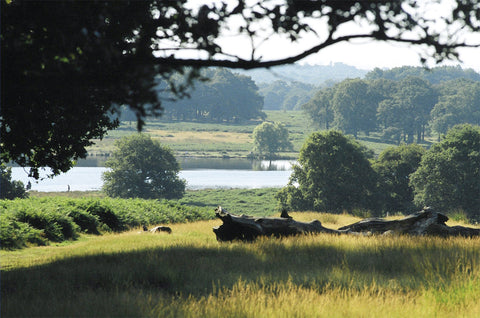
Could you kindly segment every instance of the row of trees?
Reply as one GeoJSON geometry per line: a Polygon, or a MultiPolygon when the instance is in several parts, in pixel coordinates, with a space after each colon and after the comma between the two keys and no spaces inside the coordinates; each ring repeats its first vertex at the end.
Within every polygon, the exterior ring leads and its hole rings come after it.
{"type": "Polygon", "coordinates": [[[374,131],[381,131],[385,139],[410,143],[423,141],[427,132],[442,134],[455,125],[465,123],[480,125],[480,82],[468,79],[462,79],[444,82],[437,85],[432,85],[427,81],[417,77],[407,77],[399,81],[384,79],[365,80],[359,79],[349,79],[341,82],[330,88],[319,90],[310,101],[302,106],[304,110],[318,127],[324,129],[335,128],[356,137],[360,131],[368,134],[374,131]]]}
{"type": "Polygon", "coordinates": [[[410,77],[417,77],[428,82],[432,85],[437,85],[448,81],[464,79],[469,79],[475,81],[480,81],[480,74],[471,69],[463,69],[459,66],[446,66],[436,67],[428,69],[420,67],[406,66],[393,68],[388,70],[384,70],[377,68],[369,72],[356,69],[339,63],[332,66],[304,65],[293,65],[275,68],[269,73],[265,70],[258,70],[242,72],[252,77],[259,87],[259,92],[264,98],[264,109],[281,110],[300,110],[302,105],[308,102],[319,89],[328,87],[332,87],[336,84],[348,78],[363,78],[369,81],[383,79],[396,81],[400,81],[410,77]],[[268,78],[258,74],[269,74],[268,78]]]}
{"type": "Polygon", "coordinates": [[[451,129],[441,142],[434,145],[427,151],[415,144],[386,149],[375,161],[371,153],[354,140],[334,130],[313,133],[306,141],[301,150],[298,163],[294,168],[289,184],[278,193],[277,197],[282,207],[291,210],[307,210],[337,212],[347,211],[351,212],[368,210],[378,215],[387,212],[401,212],[406,213],[423,206],[431,206],[445,212],[462,210],[472,219],[480,219],[480,126],[460,125],[451,129]]]}
{"type": "Polygon", "coordinates": [[[464,79],[468,79],[476,81],[480,81],[480,74],[472,69],[464,69],[459,66],[440,66],[429,69],[423,67],[403,66],[385,70],[376,68],[365,75],[366,80],[386,79],[390,80],[399,81],[409,77],[418,77],[429,82],[430,84],[434,85],[453,80],[464,79]]]}
{"type": "Polygon", "coordinates": [[[167,100],[164,103],[165,107],[164,118],[180,120],[215,121],[228,121],[237,122],[242,120],[246,120],[266,117],[262,111],[263,107],[263,97],[258,93],[258,88],[253,80],[249,77],[244,75],[236,74],[224,68],[213,68],[202,71],[203,81],[195,81],[193,88],[187,91],[189,98],[185,98],[173,101],[168,101],[168,97],[175,98],[172,94],[160,91],[160,96],[167,100]]]}
{"type": "Polygon", "coordinates": [[[289,82],[281,80],[277,80],[272,83],[259,85],[260,88],[259,93],[264,97],[264,110],[296,110],[300,109],[302,105],[308,102],[316,90],[314,85],[296,81],[292,82],[289,82]]]}

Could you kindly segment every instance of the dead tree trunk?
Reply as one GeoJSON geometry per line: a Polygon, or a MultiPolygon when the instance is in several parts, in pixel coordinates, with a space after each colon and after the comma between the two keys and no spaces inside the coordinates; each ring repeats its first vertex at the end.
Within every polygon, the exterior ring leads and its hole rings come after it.
{"type": "Polygon", "coordinates": [[[238,216],[228,212],[220,206],[216,209],[216,216],[222,220],[223,224],[218,227],[212,228],[219,241],[244,240],[253,240],[259,236],[286,236],[311,233],[328,233],[339,234],[339,231],[325,228],[321,225],[321,222],[317,220],[307,223],[296,221],[289,217],[271,218],[260,218],[244,215],[238,216]]]}
{"type": "Polygon", "coordinates": [[[428,208],[399,220],[387,220],[376,218],[369,218],[353,224],[339,228],[338,230],[330,229],[323,227],[320,221],[316,220],[308,223],[295,221],[286,214],[281,213],[284,217],[277,218],[267,217],[261,218],[243,215],[239,216],[230,213],[220,207],[216,208],[216,216],[222,220],[223,224],[213,229],[218,241],[247,240],[253,240],[260,236],[286,236],[313,233],[348,234],[394,234],[417,235],[456,236],[464,236],[469,237],[476,236],[480,236],[480,229],[457,226],[449,227],[445,223],[449,218],[444,215],[428,208]]]}

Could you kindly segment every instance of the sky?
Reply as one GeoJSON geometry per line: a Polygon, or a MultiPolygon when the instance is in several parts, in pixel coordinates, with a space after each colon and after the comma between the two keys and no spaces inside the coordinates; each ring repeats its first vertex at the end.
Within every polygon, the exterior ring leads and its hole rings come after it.
{"type": "MultiPolygon", "coordinates": [[[[420,59],[420,54],[423,49],[417,46],[400,43],[383,42],[364,39],[359,40],[354,43],[348,42],[339,43],[326,48],[300,61],[299,64],[327,65],[340,62],[345,64],[354,66],[360,69],[371,70],[377,67],[390,69],[394,67],[409,66],[421,66],[420,59]]],[[[315,40],[312,38],[299,43],[292,43],[286,40],[272,39],[262,44],[258,50],[258,54],[262,56],[264,60],[281,58],[299,53],[313,45],[315,40]]],[[[461,64],[457,61],[447,61],[440,65],[459,65],[463,68],[471,68],[480,73],[480,47],[476,48],[465,48],[459,49],[461,64]]],[[[226,38],[221,41],[223,47],[227,47],[232,54],[238,54],[245,58],[249,57],[251,44],[249,40],[236,37],[226,38]]],[[[480,43],[480,35],[472,35],[477,39],[477,43],[480,43]]],[[[436,63],[429,63],[428,67],[435,67],[436,63]]]]}
{"type": "MultiPolygon", "coordinates": [[[[401,45],[397,43],[373,42],[374,41],[366,42],[362,43],[353,44],[347,43],[342,43],[325,49],[320,52],[305,59],[301,63],[324,65],[337,62],[341,62],[361,69],[370,70],[377,67],[382,68],[389,68],[405,66],[421,66],[419,52],[420,50],[411,46],[401,45]]],[[[460,65],[464,68],[471,68],[480,73],[480,48],[460,49],[460,56],[462,63],[455,61],[448,61],[442,65],[460,65]]],[[[429,64],[432,68],[435,64],[429,64]]]]}
{"type": "MultiPolygon", "coordinates": [[[[302,60],[299,64],[327,65],[340,62],[362,69],[369,70],[376,68],[390,68],[404,66],[421,66],[420,57],[421,48],[399,43],[388,43],[364,39],[353,43],[340,43],[326,48],[317,53],[302,60]]],[[[304,40],[293,44],[286,40],[282,40],[273,36],[261,44],[257,51],[257,56],[262,55],[264,60],[280,58],[297,54],[311,47],[317,43],[317,38],[307,36],[304,40]]],[[[471,68],[480,73],[480,47],[476,48],[469,48],[459,49],[461,64],[457,61],[447,61],[443,65],[460,65],[464,68],[471,68]]],[[[236,54],[249,59],[251,44],[249,39],[234,36],[230,37],[227,36],[221,40],[222,47],[228,47],[231,54],[236,54]]],[[[449,16],[451,12],[452,0],[432,1],[434,7],[424,9],[429,18],[433,18],[437,21],[441,21],[438,16],[449,16]]],[[[359,25],[351,22],[342,28],[341,33],[346,34],[362,33],[370,25],[359,25]]],[[[462,37],[471,43],[480,44],[480,33],[464,35],[462,37]]],[[[435,29],[443,31],[445,24],[439,23],[434,25],[435,29]]],[[[319,24],[317,31],[321,32],[326,29],[319,24]]],[[[433,67],[436,63],[429,63],[428,66],[433,67]]],[[[231,24],[235,27],[236,21],[231,24]]]]}

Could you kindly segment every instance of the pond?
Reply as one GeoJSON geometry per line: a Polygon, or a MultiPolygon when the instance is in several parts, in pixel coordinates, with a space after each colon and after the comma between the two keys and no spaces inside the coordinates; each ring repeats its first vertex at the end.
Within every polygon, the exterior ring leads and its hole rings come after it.
{"type": "MultiPolygon", "coordinates": [[[[243,159],[196,159],[188,158],[179,160],[182,168],[179,174],[180,178],[187,180],[187,190],[230,188],[247,188],[282,187],[286,185],[292,171],[291,168],[292,162],[284,160],[270,161],[254,161],[243,159]]],[[[102,173],[108,169],[104,167],[94,167],[76,166],[66,173],[53,178],[46,178],[37,182],[34,179],[28,178],[26,169],[18,167],[12,167],[12,179],[22,181],[25,185],[30,181],[32,190],[43,192],[72,191],[89,191],[100,190],[103,184],[102,177],[102,173]]]]}

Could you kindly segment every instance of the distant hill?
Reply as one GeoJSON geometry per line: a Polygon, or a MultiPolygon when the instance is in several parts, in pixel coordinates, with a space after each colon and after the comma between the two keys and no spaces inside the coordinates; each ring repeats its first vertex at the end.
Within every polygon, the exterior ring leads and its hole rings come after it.
{"type": "Polygon", "coordinates": [[[398,67],[386,70],[384,70],[377,68],[366,74],[365,79],[369,80],[384,79],[399,81],[408,77],[418,77],[428,81],[432,84],[437,84],[461,78],[468,79],[476,81],[480,81],[480,74],[472,69],[464,69],[459,66],[441,66],[430,69],[426,69],[422,67],[403,66],[405,67],[398,67]]]}
{"type": "Polygon", "coordinates": [[[258,84],[268,84],[279,80],[287,82],[301,82],[318,86],[324,85],[327,82],[338,82],[348,78],[362,78],[369,72],[366,70],[362,70],[352,66],[341,63],[337,63],[329,65],[303,65],[295,64],[278,66],[270,69],[238,70],[234,71],[249,76],[258,84]]]}

